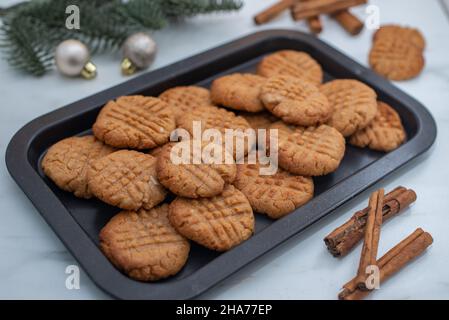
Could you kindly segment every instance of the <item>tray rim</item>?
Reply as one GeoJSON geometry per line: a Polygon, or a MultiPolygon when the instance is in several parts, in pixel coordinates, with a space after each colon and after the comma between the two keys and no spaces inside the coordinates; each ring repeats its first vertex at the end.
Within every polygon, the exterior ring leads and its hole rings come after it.
{"type": "Polygon", "coordinates": [[[159,69],[141,75],[105,90],[50,112],[31,121],[19,130],[12,138],[5,153],[6,165],[9,173],[53,230],[96,285],[112,296],[125,299],[186,299],[195,297],[226,278],[259,257],[305,229],[386,176],[429,149],[435,141],[437,132],[436,123],[429,111],[420,103],[387,81],[324,42],[311,35],[286,29],[275,29],[253,33],[159,69]],[[399,100],[413,112],[418,121],[416,135],[397,149],[385,155],[322,193],[307,204],[282,219],[276,221],[241,245],[221,255],[189,275],[172,283],[144,283],[132,280],[113,267],[88,235],[67,210],[28,161],[28,151],[31,144],[44,126],[69,119],[80,113],[95,109],[105,101],[121,95],[130,94],[144,90],[159,82],[193,70],[203,65],[205,60],[220,59],[237,49],[270,39],[271,38],[284,38],[301,41],[320,51],[330,51],[333,57],[348,69],[362,78],[364,82],[374,86],[399,100]],[[263,241],[257,241],[261,238],[269,237],[271,241],[269,246],[263,241]],[[345,193],[344,197],[339,196],[337,201],[332,200],[340,193],[345,193]],[[226,268],[221,267],[226,262],[226,268]]]}

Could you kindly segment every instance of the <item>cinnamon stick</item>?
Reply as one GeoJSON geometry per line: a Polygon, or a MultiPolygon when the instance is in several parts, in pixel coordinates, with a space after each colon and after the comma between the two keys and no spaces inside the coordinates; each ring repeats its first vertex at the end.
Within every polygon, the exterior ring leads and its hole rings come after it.
{"type": "Polygon", "coordinates": [[[358,287],[365,289],[366,271],[368,266],[376,265],[377,257],[378,245],[380,237],[380,232],[382,221],[382,213],[384,194],[384,189],[379,189],[371,194],[369,201],[369,210],[365,230],[365,234],[359,266],[357,274],[357,279],[356,283],[358,287]]]}
{"type": "MultiPolygon", "coordinates": [[[[421,254],[433,243],[433,239],[431,235],[420,228],[418,228],[411,234],[390,250],[377,261],[380,273],[380,277],[379,282],[382,283],[384,282],[404,267],[412,260],[421,254]]],[[[356,286],[357,277],[346,283],[338,297],[343,300],[357,300],[362,299],[368,295],[371,291],[362,290],[356,286]]]]}
{"type": "MultiPolygon", "coordinates": [[[[358,211],[345,223],[334,230],[324,238],[324,241],[331,254],[336,257],[341,257],[346,255],[364,236],[364,231],[369,208],[365,208],[365,209],[358,211]]],[[[382,221],[385,221],[396,215],[416,200],[416,193],[411,189],[407,189],[404,187],[400,186],[385,195],[382,209],[383,216],[382,221]]]]}
{"type": "Polygon", "coordinates": [[[273,5],[256,15],[254,18],[255,23],[258,25],[266,23],[273,19],[277,16],[283,11],[293,6],[298,0],[282,0],[277,2],[273,5]]]}
{"type": "Polygon", "coordinates": [[[322,25],[321,20],[319,16],[315,16],[307,19],[307,23],[310,31],[315,34],[317,34],[321,33],[322,29],[322,25]]]}
{"type": "Polygon", "coordinates": [[[292,14],[295,21],[303,19],[308,18],[322,14],[328,14],[354,6],[364,4],[368,1],[366,0],[313,0],[315,1],[302,2],[298,2],[293,4],[293,12],[292,14]]]}
{"type": "MultiPolygon", "coordinates": [[[[322,30],[322,24],[319,15],[314,16],[309,18],[307,18],[307,24],[309,28],[310,31],[315,34],[319,34],[322,30]]],[[[299,0],[303,2],[311,1],[312,0],[299,0]]],[[[293,7],[292,5],[291,10],[293,7]]],[[[291,11],[293,12],[292,9],[291,11]]]]}
{"type": "Polygon", "coordinates": [[[348,33],[352,35],[356,35],[360,33],[364,26],[363,22],[350,12],[349,10],[345,9],[346,10],[341,10],[336,12],[331,15],[348,33]]]}

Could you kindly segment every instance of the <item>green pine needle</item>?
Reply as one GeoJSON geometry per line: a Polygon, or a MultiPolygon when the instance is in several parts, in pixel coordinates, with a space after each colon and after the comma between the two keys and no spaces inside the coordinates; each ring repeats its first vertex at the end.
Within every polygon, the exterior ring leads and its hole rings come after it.
{"type": "Polygon", "coordinates": [[[32,0],[4,9],[0,9],[0,16],[2,20],[0,27],[0,48],[5,52],[6,58],[10,65],[18,69],[37,76],[43,75],[54,67],[54,50],[58,43],[67,39],[78,39],[87,44],[93,53],[104,50],[116,50],[130,34],[140,31],[156,30],[164,27],[174,19],[215,12],[237,10],[241,8],[243,4],[241,0],[130,0],[126,1],[118,0],[32,0]],[[68,16],[65,12],[67,5],[77,5],[80,10],[80,23],[81,27],[78,31],[65,28],[65,21],[68,16]]]}

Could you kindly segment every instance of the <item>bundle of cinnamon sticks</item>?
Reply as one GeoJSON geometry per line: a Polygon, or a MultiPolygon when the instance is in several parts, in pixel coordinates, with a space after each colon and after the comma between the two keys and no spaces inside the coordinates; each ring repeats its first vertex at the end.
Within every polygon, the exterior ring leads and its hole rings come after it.
{"type": "Polygon", "coordinates": [[[368,207],[355,213],[350,220],[330,233],[324,240],[327,247],[334,256],[341,257],[345,255],[363,238],[364,240],[358,270],[356,276],[344,285],[338,297],[344,300],[354,300],[363,299],[375,288],[376,280],[379,285],[403,268],[406,264],[425,251],[433,242],[433,236],[419,228],[398,244],[391,249],[378,260],[377,255],[381,226],[384,221],[393,217],[416,200],[416,194],[413,190],[402,187],[398,187],[384,196],[384,189],[377,190],[371,194],[368,207]]]}
{"type": "Polygon", "coordinates": [[[363,28],[363,22],[361,21],[349,11],[349,8],[355,6],[367,3],[367,0],[280,0],[254,17],[255,24],[263,24],[270,21],[286,10],[290,10],[293,20],[297,21],[305,19],[311,31],[316,34],[321,32],[323,28],[320,15],[324,14],[328,14],[340,24],[346,31],[352,35],[357,35],[363,28]]]}

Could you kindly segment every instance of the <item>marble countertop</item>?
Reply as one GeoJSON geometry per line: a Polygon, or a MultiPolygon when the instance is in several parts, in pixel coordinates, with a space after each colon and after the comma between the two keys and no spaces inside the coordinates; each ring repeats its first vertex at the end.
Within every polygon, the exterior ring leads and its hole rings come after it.
{"type": "MultiPolygon", "coordinates": [[[[360,247],[343,259],[334,259],[325,249],[322,239],[330,231],[348,219],[354,211],[364,207],[370,192],[379,187],[390,190],[400,184],[415,189],[418,195],[417,203],[383,227],[379,250],[381,255],[419,226],[430,232],[435,240],[431,248],[368,298],[373,299],[449,299],[449,168],[448,164],[449,150],[444,141],[449,138],[449,21],[440,2],[436,0],[373,0],[369,3],[379,6],[381,23],[397,23],[418,27],[424,34],[428,44],[425,52],[426,66],[420,77],[410,81],[394,83],[400,88],[424,104],[433,113],[438,125],[438,135],[436,143],[428,153],[383,180],[335,212],[200,296],[205,299],[335,299],[340,287],[355,274],[358,263],[360,247]]],[[[77,263],[10,177],[2,160],[0,164],[0,204],[2,220],[0,224],[0,298],[106,299],[110,297],[96,287],[82,270],[79,289],[70,290],[66,288],[66,267],[77,263]]],[[[127,80],[119,71],[119,55],[95,56],[99,72],[97,79],[90,81],[63,78],[55,72],[40,78],[23,75],[10,68],[4,59],[0,59],[0,152],[3,157],[8,143],[14,133],[32,119],[57,108],[127,80]]],[[[159,47],[159,53],[152,68],[156,69],[244,35],[264,29],[283,28],[306,31],[304,22],[293,23],[287,12],[271,23],[260,27],[253,26],[252,15],[271,4],[272,0],[246,0],[246,6],[238,13],[195,18],[155,33],[154,37],[159,47]]],[[[324,30],[319,37],[366,66],[372,31],[366,30],[355,38],[345,33],[335,21],[324,18],[324,30]]],[[[364,7],[353,9],[359,17],[366,17],[364,7]]],[[[6,5],[16,1],[0,1],[6,5]]]]}

